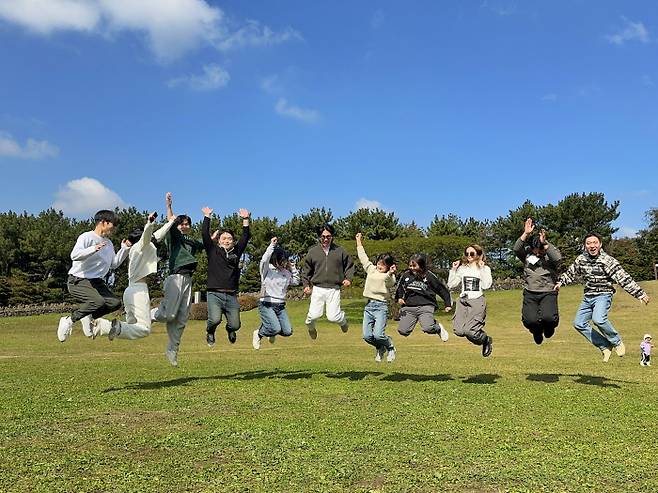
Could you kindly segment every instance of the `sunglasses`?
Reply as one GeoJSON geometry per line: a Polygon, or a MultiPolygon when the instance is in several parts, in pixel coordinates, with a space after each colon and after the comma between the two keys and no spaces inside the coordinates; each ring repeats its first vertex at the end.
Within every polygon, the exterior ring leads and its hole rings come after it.
{"type": "Polygon", "coordinates": [[[465,253],[465,255],[468,257],[474,257],[478,256],[477,252],[474,252],[470,251],[465,253]]]}
{"type": "Polygon", "coordinates": [[[320,238],[327,239],[329,239],[333,237],[333,235],[321,235],[320,238]]]}

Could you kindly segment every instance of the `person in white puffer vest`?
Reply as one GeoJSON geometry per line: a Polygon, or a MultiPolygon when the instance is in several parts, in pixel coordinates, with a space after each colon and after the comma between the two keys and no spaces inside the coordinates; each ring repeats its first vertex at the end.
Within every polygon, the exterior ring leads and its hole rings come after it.
{"type": "Polygon", "coordinates": [[[161,241],[172,227],[176,218],[174,215],[166,223],[155,232],[157,212],[153,212],[148,218],[146,225],[131,232],[127,240],[133,244],[129,253],[128,276],[129,284],[123,295],[123,302],[126,314],[125,322],[115,319],[111,323],[106,319],[97,319],[93,325],[93,336],[107,336],[110,341],[115,338],[124,339],[137,339],[147,337],[151,331],[150,298],[147,282],[148,277],[157,272],[157,249],[151,240],[161,241]]]}

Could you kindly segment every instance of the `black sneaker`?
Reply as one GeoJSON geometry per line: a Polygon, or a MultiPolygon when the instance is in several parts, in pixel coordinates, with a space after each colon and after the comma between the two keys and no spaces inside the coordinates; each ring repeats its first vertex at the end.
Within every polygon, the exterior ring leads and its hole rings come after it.
{"type": "Polygon", "coordinates": [[[228,331],[228,339],[231,344],[233,344],[236,342],[237,338],[237,336],[236,331],[228,331]]]}
{"type": "Polygon", "coordinates": [[[211,347],[211,348],[215,346],[215,333],[213,332],[207,332],[206,336],[206,340],[209,347],[211,347]]]}
{"type": "Polygon", "coordinates": [[[482,347],[482,353],[483,357],[487,357],[491,355],[493,348],[492,344],[493,340],[492,337],[488,336],[487,337],[482,347]]]}
{"type": "Polygon", "coordinates": [[[553,336],[555,332],[555,328],[551,327],[552,328],[548,328],[544,329],[544,336],[545,338],[549,338],[553,336]]]}
{"type": "Polygon", "coordinates": [[[539,345],[543,342],[543,335],[541,331],[540,330],[536,330],[532,332],[533,339],[536,344],[539,345]]]}

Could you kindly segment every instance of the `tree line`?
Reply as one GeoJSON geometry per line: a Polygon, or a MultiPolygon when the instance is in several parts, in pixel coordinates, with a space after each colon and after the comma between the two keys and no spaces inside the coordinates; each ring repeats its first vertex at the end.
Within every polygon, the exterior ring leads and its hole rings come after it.
{"type": "MultiPolygon", "coordinates": [[[[317,242],[317,228],[326,223],[332,223],[336,230],[336,241],[351,253],[356,255],[355,234],[363,233],[369,255],[390,252],[397,260],[400,268],[405,268],[410,254],[422,252],[430,256],[434,271],[445,278],[451,261],[460,258],[464,247],[470,243],[482,244],[495,279],[521,277],[522,266],[510,249],[522,232],[525,219],[531,217],[548,232],[548,239],[562,251],[565,267],[581,252],[583,234],[595,230],[604,237],[604,250],[617,258],[636,280],[654,279],[654,266],[658,259],[658,208],[653,208],[646,212],[647,227],[634,238],[611,239],[616,230],[611,224],[619,217],[619,201],[608,202],[602,193],[575,193],[565,197],[556,204],[536,205],[529,200],[495,220],[481,220],[473,217],[463,218],[453,214],[436,215],[426,229],[413,222],[405,224],[391,211],[360,209],[336,219],[330,209],[314,208],[304,214],[296,214],[283,223],[269,216],[251,218],[252,237],[243,260],[243,273],[240,287],[243,292],[259,291],[260,285],[258,262],[273,235],[279,237],[281,243],[300,264],[309,247],[317,242]]],[[[68,218],[60,211],[49,209],[36,215],[9,211],[0,214],[0,305],[9,305],[67,301],[66,276],[71,264],[70,252],[78,235],[94,228],[93,221],[68,218]]],[[[120,221],[111,238],[116,246],[134,229],[144,225],[148,212],[132,208],[116,209],[120,221]]],[[[214,216],[210,224],[213,229],[223,227],[233,230],[239,237],[242,220],[236,215],[214,216]]],[[[198,256],[199,266],[193,278],[193,290],[205,291],[208,259],[202,254],[198,256]]],[[[127,261],[116,273],[116,290],[123,290],[127,284],[127,261]]],[[[166,275],[164,262],[158,279],[152,279],[150,288],[155,298],[160,292],[160,280],[166,275]]],[[[361,285],[365,275],[358,265],[354,285],[361,285]]],[[[201,221],[193,225],[191,235],[200,238],[201,221]]],[[[166,250],[161,246],[158,253],[166,259],[166,250]]]]}

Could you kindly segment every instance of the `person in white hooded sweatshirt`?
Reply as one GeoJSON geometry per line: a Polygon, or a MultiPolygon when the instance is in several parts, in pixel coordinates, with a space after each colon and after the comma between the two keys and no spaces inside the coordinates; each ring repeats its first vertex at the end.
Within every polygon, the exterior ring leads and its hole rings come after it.
{"type": "Polygon", "coordinates": [[[294,263],[289,262],[287,254],[284,249],[277,245],[278,241],[277,237],[273,237],[260,262],[261,286],[261,295],[258,308],[261,321],[260,327],[253,332],[252,342],[253,348],[259,350],[262,337],[268,337],[272,344],[275,340],[275,336],[280,335],[286,337],[292,335],[293,330],[286,311],[285,302],[287,290],[290,285],[298,285],[300,281],[300,274],[294,263]]]}
{"type": "Polygon", "coordinates": [[[147,337],[151,331],[150,299],[147,282],[148,277],[157,272],[157,249],[151,240],[161,241],[172,227],[176,218],[175,216],[169,218],[168,222],[155,232],[157,212],[153,212],[148,218],[146,225],[131,232],[128,239],[132,244],[129,254],[128,276],[129,284],[123,295],[123,302],[126,314],[126,321],[103,319],[96,320],[93,329],[93,336],[108,336],[109,341],[115,338],[132,340],[147,337]]]}

